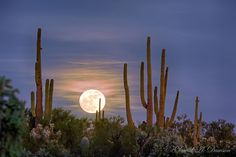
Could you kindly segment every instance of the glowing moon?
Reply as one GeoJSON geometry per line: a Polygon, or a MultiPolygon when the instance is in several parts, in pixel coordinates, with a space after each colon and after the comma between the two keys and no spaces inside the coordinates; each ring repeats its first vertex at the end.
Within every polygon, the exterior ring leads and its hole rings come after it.
{"type": "Polygon", "coordinates": [[[79,102],[81,107],[85,112],[92,113],[97,113],[95,112],[99,110],[99,100],[101,97],[101,111],[104,108],[105,104],[105,96],[100,91],[93,89],[89,89],[91,90],[88,90],[82,93],[82,95],[80,97],[79,102]]]}

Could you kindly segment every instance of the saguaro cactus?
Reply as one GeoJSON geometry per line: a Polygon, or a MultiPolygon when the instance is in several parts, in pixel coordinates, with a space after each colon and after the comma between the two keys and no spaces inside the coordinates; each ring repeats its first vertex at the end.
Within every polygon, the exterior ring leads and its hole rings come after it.
{"type": "MultiPolygon", "coordinates": [[[[32,114],[33,116],[35,112],[35,119],[36,125],[42,117],[43,115],[43,106],[42,101],[43,97],[42,84],[42,77],[41,58],[41,28],[38,28],[37,35],[37,48],[36,55],[35,70],[35,74],[36,92],[36,107],[34,110],[34,96],[35,98],[33,91],[31,94],[31,106],[32,114]]],[[[45,85],[45,112],[44,116],[48,116],[51,114],[52,110],[53,92],[54,81],[52,78],[49,82],[49,79],[47,79],[45,85]]]]}
{"type": "Polygon", "coordinates": [[[197,133],[198,135],[198,106],[199,100],[197,95],[195,102],[195,112],[194,125],[193,140],[193,145],[196,146],[198,142],[197,135],[198,137],[197,133]]]}
{"type": "MultiPolygon", "coordinates": [[[[158,127],[165,128],[163,127],[167,128],[173,124],[174,120],[177,110],[179,96],[179,92],[178,90],[176,96],[172,113],[171,118],[165,121],[165,106],[167,90],[168,76],[168,67],[165,62],[166,54],[165,49],[162,50],[161,62],[161,66],[160,83],[160,94],[159,107],[157,117],[157,124],[160,126],[158,127]]],[[[154,98],[157,93],[157,91],[155,92],[154,90],[154,98]]],[[[159,105],[157,104],[159,103],[155,103],[155,106],[159,105]]],[[[155,97],[154,100],[155,102],[155,97]]],[[[158,101],[157,99],[156,101],[158,101]]],[[[156,106],[155,108],[157,108],[156,106]]]]}
{"type": "Polygon", "coordinates": [[[127,72],[127,65],[125,62],[123,72],[123,79],[125,92],[126,108],[126,114],[127,118],[128,126],[133,127],[134,127],[134,122],[133,124],[132,116],[130,108],[130,100],[129,89],[128,85],[127,72]]]}
{"type": "Polygon", "coordinates": [[[96,121],[104,120],[104,113],[105,115],[104,110],[101,110],[101,97],[99,100],[99,109],[100,110],[96,111],[96,121]]]}
{"type": "Polygon", "coordinates": [[[152,74],[151,57],[151,39],[148,35],[147,42],[147,101],[145,100],[144,89],[144,62],[141,62],[140,73],[140,96],[143,107],[147,110],[147,123],[148,125],[152,125],[153,113],[153,109],[152,94],[153,96],[152,89],[152,74]]]}
{"type": "Polygon", "coordinates": [[[36,90],[36,121],[37,121],[41,119],[43,115],[42,98],[42,77],[41,60],[41,28],[38,28],[37,35],[37,51],[35,67],[35,74],[36,90]]]}

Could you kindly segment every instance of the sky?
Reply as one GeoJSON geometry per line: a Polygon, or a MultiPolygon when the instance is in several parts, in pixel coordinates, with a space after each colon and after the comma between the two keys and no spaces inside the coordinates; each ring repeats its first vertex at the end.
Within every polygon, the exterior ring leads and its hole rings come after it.
{"type": "Polygon", "coordinates": [[[62,0],[54,0],[50,1],[42,0],[26,1],[0,0],[0,75],[5,75],[13,81],[13,85],[20,89],[20,98],[26,101],[26,106],[29,107],[31,91],[36,89],[34,79],[34,67],[36,52],[36,38],[37,28],[42,28],[42,54],[43,84],[47,78],[55,79],[55,85],[53,106],[71,110],[74,115],[82,116],[95,117],[95,115],[86,113],[79,107],[79,98],[82,92],[88,89],[99,89],[106,97],[105,115],[110,116],[120,115],[125,117],[125,103],[123,83],[123,64],[128,62],[128,79],[131,96],[131,110],[136,123],[146,120],[146,112],[141,104],[139,94],[139,70],[141,61],[146,61],[146,44],[147,36],[150,35],[151,39],[153,86],[159,86],[161,50],[166,48],[166,61],[169,67],[169,77],[167,93],[166,112],[167,117],[171,114],[176,91],[180,90],[179,104],[177,114],[180,115],[186,113],[192,120],[194,116],[195,97],[199,95],[199,110],[203,112],[203,119],[207,121],[223,119],[236,124],[235,112],[236,78],[235,68],[236,48],[236,2],[232,0],[197,0],[193,1],[185,0],[171,0],[167,1],[155,0],[146,1],[138,0],[124,0],[114,1],[106,0],[92,1],[74,0],[70,1],[62,0]]]}

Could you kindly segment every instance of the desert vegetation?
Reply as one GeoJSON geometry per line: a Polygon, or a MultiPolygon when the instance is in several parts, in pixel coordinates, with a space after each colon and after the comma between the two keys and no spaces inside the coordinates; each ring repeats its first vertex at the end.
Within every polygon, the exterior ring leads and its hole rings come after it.
{"type": "Polygon", "coordinates": [[[69,111],[59,108],[53,107],[53,99],[54,79],[46,79],[45,84],[45,91],[43,93],[41,59],[41,29],[39,28],[37,34],[36,62],[35,63],[35,77],[36,93],[33,91],[29,94],[31,98],[31,108],[25,108],[25,102],[19,99],[17,95],[19,91],[11,85],[11,80],[3,76],[0,77],[0,156],[5,157],[79,157],[153,157],[158,156],[162,157],[169,156],[226,156],[236,156],[236,135],[234,131],[235,125],[222,119],[209,122],[204,121],[202,112],[199,113],[199,100],[198,95],[192,104],[195,114],[192,121],[186,114],[177,115],[178,101],[180,98],[180,91],[177,91],[174,102],[172,114],[168,117],[165,113],[165,105],[167,92],[168,76],[168,68],[165,61],[166,55],[166,50],[162,49],[160,76],[160,87],[155,86],[153,91],[152,82],[151,45],[151,38],[147,37],[147,101],[145,97],[144,80],[144,62],[141,62],[140,71],[140,103],[146,111],[146,120],[139,124],[135,124],[132,114],[132,105],[130,102],[130,95],[128,79],[128,64],[124,63],[123,76],[123,80],[125,96],[126,119],[120,116],[112,117],[106,117],[104,111],[100,109],[100,99],[99,104],[99,109],[96,113],[96,119],[80,118],[76,117],[69,111]],[[154,113],[156,121],[152,122],[154,113]],[[45,102],[43,106],[43,94],[45,102]]]}

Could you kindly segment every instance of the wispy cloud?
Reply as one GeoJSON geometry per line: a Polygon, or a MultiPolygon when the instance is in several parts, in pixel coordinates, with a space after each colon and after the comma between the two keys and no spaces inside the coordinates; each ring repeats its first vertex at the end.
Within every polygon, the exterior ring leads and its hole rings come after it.
{"type": "Polygon", "coordinates": [[[53,73],[56,81],[55,90],[57,96],[70,101],[73,105],[77,105],[73,103],[78,103],[79,98],[82,92],[89,89],[96,89],[102,92],[105,96],[107,100],[107,105],[104,109],[111,110],[119,106],[124,103],[123,96],[123,90],[122,73],[118,73],[120,68],[118,70],[111,65],[117,65],[122,67],[122,62],[108,61],[91,61],[87,62],[81,61],[73,61],[69,64],[71,68],[64,67],[51,71],[47,71],[47,73],[53,73]]]}

